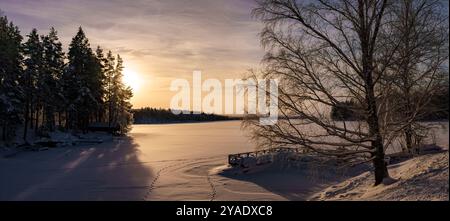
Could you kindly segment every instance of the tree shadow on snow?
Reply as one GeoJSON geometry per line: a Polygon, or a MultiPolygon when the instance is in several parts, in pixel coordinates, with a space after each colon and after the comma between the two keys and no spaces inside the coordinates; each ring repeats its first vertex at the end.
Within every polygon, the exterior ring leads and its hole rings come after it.
{"type": "Polygon", "coordinates": [[[28,152],[15,158],[0,160],[0,172],[3,178],[0,187],[0,200],[143,200],[149,190],[151,182],[155,176],[149,164],[140,160],[138,145],[131,137],[120,137],[111,142],[107,142],[93,146],[78,146],[60,147],[40,152],[28,152]]]}
{"type": "Polygon", "coordinates": [[[226,170],[220,173],[220,175],[229,178],[253,183],[271,192],[281,196],[288,200],[301,201],[307,200],[314,194],[332,185],[340,182],[347,178],[360,174],[368,170],[368,166],[364,165],[352,168],[338,168],[331,165],[311,163],[301,163],[295,162],[291,163],[287,162],[282,164],[276,163],[253,167],[255,168],[243,168],[237,167],[226,170]]]}

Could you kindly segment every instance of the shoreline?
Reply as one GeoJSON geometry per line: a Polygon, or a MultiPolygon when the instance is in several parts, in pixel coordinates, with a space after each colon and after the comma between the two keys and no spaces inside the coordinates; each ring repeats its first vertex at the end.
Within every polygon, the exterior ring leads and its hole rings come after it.
{"type": "Polygon", "coordinates": [[[137,125],[163,125],[180,124],[195,124],[206,123],[223,122],[229,122],[238,121],[242,121],[242,119],[231,119],[229,120],[223,120],[205,121],[188,121],[170,122],[163,122],[145,123],[133,123],[132,126],[137,125]]]}

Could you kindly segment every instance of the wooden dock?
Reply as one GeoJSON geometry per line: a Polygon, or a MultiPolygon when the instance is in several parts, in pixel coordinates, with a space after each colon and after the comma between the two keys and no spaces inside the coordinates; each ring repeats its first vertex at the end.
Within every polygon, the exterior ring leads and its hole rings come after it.
{"type": "Polygon", "coordinates": [[[282,147],[278,147],[276,148],[272,148],[260,150],[255,151],[232,154],[228,155],[228,164],[232,166],[235,166],[242,165],[244,159],[249,158],[254,158],[270,154],[284,152],[289,152],[302,153],[305,151],[304,150],[297,148],[282,147]]]}

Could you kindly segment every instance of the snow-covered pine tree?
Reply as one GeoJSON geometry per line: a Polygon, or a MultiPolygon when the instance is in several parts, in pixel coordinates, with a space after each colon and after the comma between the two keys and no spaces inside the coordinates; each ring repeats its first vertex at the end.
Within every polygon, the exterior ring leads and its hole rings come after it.
{"type": "Polygon", "coordinates": [[[84,31],[80,27],[75,37],[73,38],[69,48],[68,58],[69,60],[67,73],[68,77],[77,82],[77,87],[69,89],[66,99],[70,99],[69,110],[74,113],[69,113],[70,126],[74,120],[76,123],[76,127],[84,131],[85,132],[97,110],[100,105],[101,101],[103,95],[101,91],[102,83],[100,76],[101,69],[98,61],[90,46],[89,42],[85,35],[84,31]]]}
{"type": "Polygon", "coordinates": [[[23,102],[23,94],[19,84],[20,76],[22,71],[21,64],[22,61],[21,48],[22,37],[18,28],[4,16],[5,17],[0,17],[0,121],[1,141],[9,141],[14,137],[16,128],[21,121],[23,110],[22,106],[23,102]]]}
{"type": "Polygon", "coordinates": [[[110,50],[107,54],[104,65],[105,85],[105,102],[107,106],[107,111],[108,117],[107,121],[109,127],[117,127],[121,130],[119,132],[122,134],[126,133],[130,128],[133,119],[131,108],[132,110],[132,106],[129,100],[131,99],[132,95],[132,91],[130,87],[126,87],[123,82],[123,61],[119,54],[116,59],[110,50]]]}
{"type": "Polygon", "coordinates": [[[107,118],[108,126],[111,127],[113,122],[113,110],[115,102],[113,85],[114,85],[115,65],[115,58],[112,53],[111,51],[108,51],[105,62],[104,67],[105,83],[106,81],[105,88],[105,97],[106,101],[105,103],[107,107],[107,118]]]}
{"type": "Polygon", "coordinates": [[[119,54],[117,57],[117,64],[115,70],[115,74],[113,78],[113,87],[114,95],[116,102],[114,110],[114,121],[120,129],[120,133],[123,134],[127,132],[130,128],[132,121],[132,106],[130,102],[131,97],[133,96],[132,91],[130,87],[126,87],[123,82],[123,73],[122,75],[123,67],[123,61],[119,54]]]}
{"type": "Polygon", "coordinates": [[[25,58],[24,62],[25,68],[23,78],[21,85],[24,91],[25,95],[24,131],[23,139],[26,140],[28,129],[28,124],[37,131],[39,122],[39,116],[41,104],[40,100],[41,100],[42,95],[39,89],[42,85],[43,55],[43,48],[42,43],[36,29],[33,29],[28,36],[27,34],[28,39],[23,46],[23,51],[25,58]]]}
{"type": "Polygon", "coordinates": [[[105,117],[106,109],[107,111],[106,98],[106,89],[107,81],[105,73],[106,73],[105,69],[107,61],[106,57],[105,57],[103,49],[99,46],[98,46],[95,53],[97,61],[99,66],[101,84],[101,96],[99,99],[101,102],[98,108],[95,121],[99,122],[103,122],[105,117]]]}
{"type": "Polygon", "coordinates": [[[58,125],[62,127],[65,119],[65,128],[86,131],[91,122],[108,122],[110,127],[119,127],[122,134],[127,131],[132,121],[131,106],[130,100],[133,92],[122,83],[123,60],[117,55],[117,61],[110,51],[105,57],[102,49],[98,46],[94,54],[81,26],[70,44],[68,55],[68,64],[65,63],[65,55],[55,29],[51,28],[49,35],[39,36],[38,31],[34,28],[27,37],[27,41],[22,45],[22,37],[17,27],[7,21],[7,17],[0,17],[0,78],[1,82],[0,91],[0,126],[3,140],[14,138],[17,125],[23,123],[25,129],[22,135],[25,142],[30,128],[34,128],[36,132],[43,130],[54,131],[56,124],[55,119],[58,112],[58,125]]]}
{"type": "Polygon", "coordinates": [[[98,114],[101,112],[104,105],[104,96],[105,92],[104,85],[104,75],[102,61],[98,59],[96,53],[92,53],[89,60],[90,62],[90,71],[89,82],[89,86],[88,86],[95,101],[95,105],[90,116],[89,122],[98,122],[101,114],[98,114]]]}
{"type": "Polygon", "coordinates": [[[54,131],[56,123],[55,120],[55,116],[56,112],[61,112],[64,108],[63,104],[64,99],[60,80],[62,76],[65,65],[64,61],[65,55],[62,49],[62,45],[58,38],[56,30],[52,27],[48,35],[42,37],[44,56],[43,64],[44,66],[43,78],[41,90],[43,107],[43,111],[45,118],[44,126],[46,130],[54,131]]]}
{"type": "Polygon", "coordinates": [[[63,72],[63,74],[60,80],[61,88],[62,92],[62,96],[65,100],[61,104],[65,107],[63,108],[64,122],[64,128],[67,130],[75,127],[76,114],[76,110],[75,101],[78,96],[77,92],[80,84],[78,77],[74,73],[71,66],[67,65],[63,72]]]}

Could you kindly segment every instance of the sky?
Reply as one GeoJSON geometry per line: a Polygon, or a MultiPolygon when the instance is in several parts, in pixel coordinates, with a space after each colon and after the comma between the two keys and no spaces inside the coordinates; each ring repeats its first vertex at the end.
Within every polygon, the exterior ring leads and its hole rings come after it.
{"type": "Polygon", "coordinates": [[[168,108],[172,97],[176,93],[169,90],[171,81],[178,78],[191,80],[193,71],[200,70],[203,78],[216,78],[222,81],[227,78],[241,78],[251,69],[258,68],[264,52],[260,45],[258,34],[263,26],[257,20],[251,17],[251,10],[255,5],[254,0],[96,0],[0,0],[0,10],[20,28],[22,35],[28,34],[32,28],[37,28],[40,34],[47,34],[50,27],[55,27],[66,50],[78,27],[82,26],[94,49],[98,44],[105,49],[119,54],[124,58],[125,70],[125,81],[134,88],[133,106],[137,108],[146,106],[168,108]]]}

